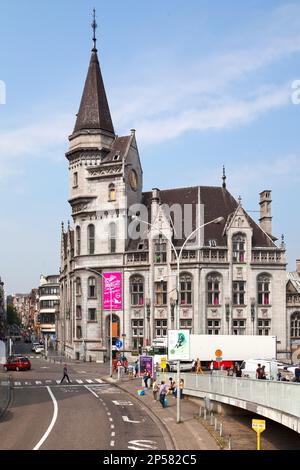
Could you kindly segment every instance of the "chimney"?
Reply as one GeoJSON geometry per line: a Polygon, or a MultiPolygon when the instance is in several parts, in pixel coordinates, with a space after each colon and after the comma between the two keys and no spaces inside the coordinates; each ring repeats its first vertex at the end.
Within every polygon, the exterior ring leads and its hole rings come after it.
{"type": "Polygon", "coordinates": [[[261,227],[267,234],[272,235],[272,226],[271,205],[272,201],[271,196],[271,190],[265,190],[260,193],[260,217],[259,221],[261,227]]]}
{"type": "Polygon", "coordinates": [[[296,271],[300,276],[300,259],[299,259],[297,260],[296,261],[296,271]]]}
{"type": "Polygon", "coordinates": [[[160,190],[157,188],[153,188],[152,191],[152,201],[154,201],[158,203],[159,205],[161,201],[160,193],[160,190]]]}

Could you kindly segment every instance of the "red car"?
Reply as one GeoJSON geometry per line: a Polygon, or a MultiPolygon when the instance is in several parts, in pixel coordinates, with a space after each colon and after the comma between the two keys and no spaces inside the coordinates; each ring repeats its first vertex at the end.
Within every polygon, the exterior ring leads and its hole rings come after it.
{"type": "Polygon", "coordinates": [[[4,364],[4,370],[8,371],[11,370],[19,371],[24,370],[30,370],[31,368],[31,364],[28,358],[26,357],[9,357],[6,364],[4,364]]]}

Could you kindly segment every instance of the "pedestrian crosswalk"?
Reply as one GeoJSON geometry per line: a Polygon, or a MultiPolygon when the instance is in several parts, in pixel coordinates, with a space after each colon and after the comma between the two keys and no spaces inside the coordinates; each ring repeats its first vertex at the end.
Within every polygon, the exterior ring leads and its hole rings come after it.
{"type": "MultiPolygon", "coordinates": [[[[59,380],[52,379],[52,380],[48,379],[46,380],[36,380],[16,381],[12,381],[12,386],[18,388],[18,387],[37,386],[47,386],[60,385],[61,383],[61,379],[59,380]]],[[[103,380],[99,378],[94,378],[90,379],[83,378],[85,379],[74,379],[70,380],[71,385],[78,385],[95,384],[93,385],[102,384],[106,384],[103,380]]],[[[7,384],[7,381],[0,381],[0,385],[4,385],[7,384]]],[[[62,385],[69,383],[65,380],[62,385]]]]}

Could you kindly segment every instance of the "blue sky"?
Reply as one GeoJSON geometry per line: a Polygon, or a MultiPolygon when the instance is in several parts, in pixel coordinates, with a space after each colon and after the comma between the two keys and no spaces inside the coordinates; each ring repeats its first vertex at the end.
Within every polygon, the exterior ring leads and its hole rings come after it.
{"type": "MultiPolygon", "coordinates": [[[[299,237],[300,155],[299,145],[300,107],[291,102],[292,82],[300,78],[300,1],[250,0],[241,3],[234,0],[163,0],[143,1],[55,0],[44,2],[29,0],[25,2],[1,2],[0,29],[0,79],[6,84],[6,105],[0,105],[0,193],[1,201],[0,272],[8,292],[25,292],[38,285],[40,274],[56,273],[59,267],[60,221],[70,219],[67,161],[64,156],[68,143],[67,137],[72,132],[79,105],[92,47],[91,14],[94,5],[97,10],[99,56],[115,128],[120,136],[135,127],[144,173],[144,190],[194,185],[220,185],[223,163],[226,167],[228,188],[237,198],[240,194],[247,210],[258,211],[259,192],[265,189],[273,190],[273,232],[278,237],[285,233],[289,270],[294,270],[295,259],[300,257],[299,237]]],[[[258,212],[250,212],[255,219],[258,212]]]]}

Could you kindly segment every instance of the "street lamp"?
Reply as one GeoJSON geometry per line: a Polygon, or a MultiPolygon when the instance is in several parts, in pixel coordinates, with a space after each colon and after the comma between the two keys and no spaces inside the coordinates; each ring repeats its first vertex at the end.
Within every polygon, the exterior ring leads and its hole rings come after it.
{"type": "MultiPolygon", "coordinates": [[[[219,217],[201,225],[194,230],[186,239],[183,244],[178,255],[178,253],[173,243],[171,238],[166,237],[165,233],[155,225],[141,219],[133,215],[133,219],[137,220],[138,222],[143,223],[153,228],[161,234],[170,244],[174,252],[176,260],[177,265],[176,286],[177,295],[176,304],[176,329],[179,330],[180,328],[180,304],[179,300],[180,292],[180,263],[182,256],[183,251],[188,241],[192,239],[196,234],[200,230],[206,226],[213,223],[217,224],[223,221],[225,217],[219,217]]],[[[180,423],[180,366],[180,359],[177,362],[177,423],[180,423]]]]}
{"type": "MultiPolygon", "coordinates": [[[[110,297],[110,377],[112,377],[112,370],[113,372],[112,363],[112,336],[113,338],[112,331],[112,322],[113,318],[112,307],[112,288],[111,283],[109,283],[110,297]]],[[[93,269],[85,267],[85,271],[89,271],[97,275],[101,276],[104,281],[106,281],[107,280],[102,273],[93,269]]]]}

